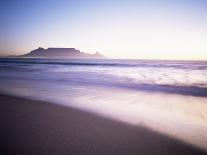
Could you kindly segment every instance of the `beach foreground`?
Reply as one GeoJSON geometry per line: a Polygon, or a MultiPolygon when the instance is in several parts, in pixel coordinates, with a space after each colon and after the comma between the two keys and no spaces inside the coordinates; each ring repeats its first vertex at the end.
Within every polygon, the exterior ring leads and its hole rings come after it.
{"type": "Polygon", "coordinates": [[[157,133],[141,126],[132,126],[117,121],[102,117],[90,113],[75,109],[45,102],[32,100],[16,97],[5,95],[0,95],[1,105],[0,103],[1,123],[1,129],[0,133],[1,141],[1,150],[0,154],[76,154],[80,155],[95,154],[97,155],[102,154],[118,154],[120,155],[125,154],[129,155],[134,154],[172,154],[174,155],[206,154],[198,149],[190,146],[179,141],[157,133]]]}

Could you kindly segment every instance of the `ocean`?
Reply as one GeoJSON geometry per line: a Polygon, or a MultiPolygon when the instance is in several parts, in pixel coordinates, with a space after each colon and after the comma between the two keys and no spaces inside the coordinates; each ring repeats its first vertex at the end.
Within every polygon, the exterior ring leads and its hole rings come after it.
{"type": "Polygon", "coordinates": [[[207,150],[207,61],[175,61],[129,60],[107,59],[99,60],[87,59],[59,59],[27,58],[0,58],[0,92],[4,94],[14,95],[37,100],[47,101],[53,103],[76,108],[94,113],[101,116],[113,119],[130,124],[145,126],[157,132],[179,139],[184,142],[191,144],[203,149],[207,150]]]}
{"type": "Polygon", "coordinates": [[[36,80],[55,82],[76,83],[107,86],[120,87],[131,89],[136,89],[142,91],[155,91],[162,92],[188,95],[197,96],[207,96],[207,62],[201,61],[155,61],[133,60],[82,60],[54,59],[10,58],[5,59],[0,59],[0,72],[1,78],[7,78],[31,80],[36,80]]]}

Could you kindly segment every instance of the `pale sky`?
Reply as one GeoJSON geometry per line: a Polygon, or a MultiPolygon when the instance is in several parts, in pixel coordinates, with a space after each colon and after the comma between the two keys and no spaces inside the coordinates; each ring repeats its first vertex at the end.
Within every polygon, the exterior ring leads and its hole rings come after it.
{"type": "Polygon", "coordinates": [[[148,0],[143,1],[135,0],[76,0],[72,1],[68,0],[38,0],[34,1],[26,0],[4,0],[0,2],[0,17],[1,21],[0,26],[0,55],[9,55],[14,54],[16,55],[26,53],[41,46],[45,48],[52,47],[73,47],[85,52],[93,53],[97,51],[111,58],[126,58],[149,59],[180,59],[207,60],[207,1],[203,0],[148,0]]]}

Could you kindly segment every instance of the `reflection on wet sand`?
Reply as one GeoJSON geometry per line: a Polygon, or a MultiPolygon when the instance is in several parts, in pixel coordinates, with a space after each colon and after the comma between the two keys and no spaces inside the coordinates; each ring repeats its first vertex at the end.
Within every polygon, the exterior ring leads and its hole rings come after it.
{"type": "Polygon", "coordinates": [[[87,111],[112,119],[116,120],[137,126],[143,126],[155,131],[172,137],[205,150],[207,150],[207,103],[207,98],[170,94],[144,92],[128,89],[123,89],[115,87],[103,87],[97,86],[72,84],[66,85],[63,83],[50,83],[37,81],[13,80],[1,80],[1,92],[6,92],[7,94],[11,94],[29,98],[42,100],[87,111]]]}

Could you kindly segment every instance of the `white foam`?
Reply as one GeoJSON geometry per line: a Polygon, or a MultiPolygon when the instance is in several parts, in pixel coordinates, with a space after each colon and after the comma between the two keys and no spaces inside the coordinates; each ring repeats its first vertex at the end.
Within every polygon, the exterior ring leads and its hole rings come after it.
{"type": "Polygon", "coordinates": [[[160,133],[168,135],[201,148],[207,150],[207,98],[202,97],[198,97],[168,94],[143,92],[127,89],[123,89],[111,87],[105,87],[75,84],[74,83],[54,82],[52,83],[43,81],[8,79],[0,79],[0,92],[11,94],[29,98],[47,101],[54,103],[72,107],[95,113],[99,115],[120,121],[134,125],[142,125],[160,133]]]}

